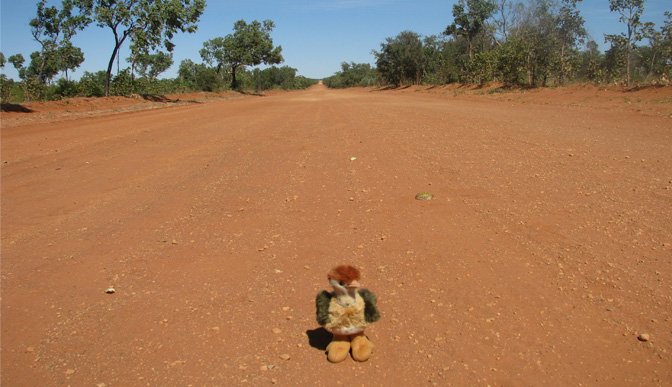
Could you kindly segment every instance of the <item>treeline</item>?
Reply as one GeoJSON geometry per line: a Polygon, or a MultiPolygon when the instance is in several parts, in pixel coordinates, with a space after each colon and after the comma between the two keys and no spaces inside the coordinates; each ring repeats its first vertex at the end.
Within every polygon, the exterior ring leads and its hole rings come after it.
{"type": "Polygon", "coordinates": [[[367,87],[377,85],[379,81],[377,70],[367,63],[363,64],[342,62],[341,65],[341,70],[330,77],[324,79],[323,82],[327,87],[334,88],[363,87],[367,87]]]}
{"type": "MultiPolygon", "coordinates": [[[[570,82],[617,83],[668,83],[672,72],[672,12],[665,12],[664,24],[657,29],[654,23],[641,21],[645,0],[609,0],[609,9],[623,25],[624,33],[604,35],[604,41],[610,45],[606,52],[601,52],[597,42],[588,37],[584,20],[577,7],[581,0],[530,0],[519,2],[508,0],[460,0],[453,8],[453,21],[441,34],[424,37],[412,31],[404,31],[382,43],[380,49],[373,51],[376,63],[375,74],[379,85],[440,84],[458,83],[481,84],[491,82],[500,82],[508,86],[539,87],[564,84],[570,82]]],[[[374,71],[366,67],[366,82],[362,82],[365,65],[352,63],[344,64],[342,70],[324,82],[332,87],[363,86],[368,85],[374,71]]]]}
{"type": "MultiPolygon", "coordinates": [[[[171,79],[161,79],[133,76],[129,67],[113,76],[110,83],[109,95],[116,96],[147,95],[160,95],[200,91],[214,92],[230,90],[230,75],[217,73],[216,69],[202,64],[196,64],[190,60],[183,60],[180,65],[178,77],[171,79]]],[[[85,72],[78,81],[61,78],[50,84],[41,83],[33,80],[17,82],[0,75],[1,103],[41,100],[56,100],[72,97],[105,97],[105,70],[97,72],[85,72]]],[[[272,89],[294,90],[307,88],[318,81],[297,75],[297,70],[288,66],[272,66],[266,69],[242,70],[239,75],[239,89],[259,92],[272,89]]]]}
{"type": "MultiPolygon", "coordinates": [[[[257,68],[251,70],[244,68],[236,72],[235,89],[252,90],[258,92],[273,89],[293,90],[306,88],[316,83],[316,80],[297,75],[297,69],[287,66],[272,66],[262,70],[257,68]]],[[[174,80],[180,91],[216,91],[233,89],[232,84],[234,82],[232,73],[204,64],[198,64],[188,59],[182,61],[179,66],[178,77],[174,80]]]]}
{"type": "Polygon", "coordinates": [[[0,74],[0,102],[20,102],[26,100],[45,100],[76,96],[95,96],[145,94],[161,94],[192,91],[216,91],[228,89],[251,89],[261,91],[273,88],[294,89],[304,88],[317,82],[297,75],[297,70],[288,66],[278,67],[274,66],[283,62],[282,48],[274,45],[270,34],[275,26],[271,20],[247,22],[240,20],[235,23],[233,33],[204,42],[200,53],[203,63],[197,64],[190,60],[180,62],[178,77],[174,79],[157,78],[173,65],[174,35],[179,32],[194,33],[206,4],[205,0],[122,0],[118,1],[98,0],[62,0],[60,7],[47,5],[47,0],[38,0],[36,14],[29,24],[33,38],[40,46],[40,50],[32,53],[28,62],[20,53],[7,57],[0,52],[0,68],[10,63],[17,70],[20,80],[15,81],[0,74]],[[84,52],[72,44],[72,38],[92,24],[110,31],[115,38],[106,70],[95,72],[85,72],[78,81],[70,80],[69,73],[79,68],[84,61],[84,52]],[[130,55],[125,61],[131,65],[123,69],[119,69],[120,49],[128,41],[130,45],[130,55]],[[261,64],[272,66],[263,70],[250,68],[261,64]],[[113,75],[115,61],[118,71],[113,75]]]}

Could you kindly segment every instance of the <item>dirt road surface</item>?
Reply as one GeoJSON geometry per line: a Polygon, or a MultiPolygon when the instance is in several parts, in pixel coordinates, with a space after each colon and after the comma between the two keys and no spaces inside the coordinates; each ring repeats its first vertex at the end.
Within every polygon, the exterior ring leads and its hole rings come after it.
{"type": "Polygon", "coordinates": [[[584,90],[481,95],[413,88],[399,91],[328,90],[318,86],[307,91],[231,99],[115,114],[20,122],[3,112],[2,157],[2,386],[281,385],[672,385],[672,94],[669,88],[644,101],[636,93],[613,95],[584,90]],[[314,295],[327,287],[326,272],[340,262],[360,266],[363,284],[378,295],[382,319],[366,331],[377,348],[369,362],[330,364],[323,353],[327,338],[315,322],[314,295]],[[435,194],[432,202],[413,199],[419,191],[435,194]]]}

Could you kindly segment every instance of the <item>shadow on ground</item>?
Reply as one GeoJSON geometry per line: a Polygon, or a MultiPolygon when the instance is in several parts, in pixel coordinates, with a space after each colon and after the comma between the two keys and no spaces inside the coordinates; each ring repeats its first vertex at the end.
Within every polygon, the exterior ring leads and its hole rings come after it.
{"type": "Polygon", "coordinates": [[[325,351],[327,347],[330,342],[331,342],[333,335],[323,328],[317,328],[315,329],[306,331],[309,341],[309,345],[314,348],[325,351]]]}
{"type": "Polygon", "coordinates": [[[653,84],[651,85],[637,85],[629,87],[625,86],[623,87],[623,91],[626,92],[636,92],[644,90],[658,89],[668,87],[668,85],[658,84],[653,84]]]}
{"type": "Polygon", "coordinates": [[[391,86],[386,86],[378,88],[371,90],[371,92],[383,91],[396,90],[402,90],[407,89],[411,87],[411,85],[396,86],[390,85],[391,86]]]}
{"type": "Polygon", "coordinates": [[[144,99],[152,102],[173,103],[181,102],[179,98],[175,99],[171,99],[163,95],[147,94],[143,94],[142,97],[144,99]]]}
{"type": "Polygon", "coordinates": [[[237,92],[244,95],[257,96],[262,97],[266,96],[264,94],[257,92],[248,91],[242,90],[234,90],[237,92]]]}
{"type": "Polygon", "coordinates": [[[34,112],[34,111],[21,105],[17,104],[4,103],[0,105],[0,111],[5,112],[27,113],[31,113],[34,112]]]}

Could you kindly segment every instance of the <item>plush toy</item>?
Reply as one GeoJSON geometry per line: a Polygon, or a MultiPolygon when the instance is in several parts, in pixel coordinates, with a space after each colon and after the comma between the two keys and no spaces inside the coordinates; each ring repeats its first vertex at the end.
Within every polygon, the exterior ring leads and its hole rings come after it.
{"type": "Polygon", "coordinates": [[[330,362],[337,363],[345,360],[350,351],[354,360],[362,362],[368,360],[373,350],[373,344],[364,334],[364,330],[369,324],[379,320],[380,316],[376,306],[376,296],[370,291],[359,286],[360,272],[354,266],[342,265],[334,268],[328,273],[327,277],[333,289],[333,292],[321,291],[316,298],[316,311],[317,323],[333,334],[332,342],[327,346],[327,357],[330,362]]]}

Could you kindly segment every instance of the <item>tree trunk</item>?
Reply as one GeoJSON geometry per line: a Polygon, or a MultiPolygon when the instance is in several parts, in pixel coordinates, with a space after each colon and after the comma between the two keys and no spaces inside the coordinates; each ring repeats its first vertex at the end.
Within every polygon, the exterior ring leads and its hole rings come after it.
{"type": "Polygon", "coordinates": [[[650,79],[652,76],[653,78],[654,72],[655,61],[657,53],[653,48],[652,50],[653,52],[651,61],[650,62],[649,72],[646,77],[650,79]]]}
{"type": "Polygon", "coordinates": [[[115,39],[115,46],[109,61],[108,64],[105,81],[105,85],[104,90],[105,96],[109,96],[112,70],[114,65],[115,59],[117,56],[121,46],[129,34],[128,30],[124,32],[121,39],[119,39],[116,29],[113,28],[113,31],[115,39]]]}
{"type": "Polygon", "coordinates": [[[119,44],[117,42],[114,49],[111,57],[108,63],[106,74],[104,90],[105,97],[109,96],[112,70],[114,65],[114,61],[118,52],[119,48],[119,44]]]}
{"type": "Polygon", "coordinates": [[[237,82],[236,75],[237,66],[232,66],[232,76],[231,89],[233,90],[237,90],[238,86],[237,82]]]}
{"type": "Polygon", "coordinates": [[[563,43],[561,47],[560,58],[560,69],[559,80],[559,84],[562,85],[564,84],[565,72],[565,44],[563,43]]]}
{"type": "Polygon", "coordinates": [[[631,24],[628,24],[628,31],[626,51],[626,74],[627,86],[630,87],[631,85],[631,59],[632,43],[631,45],[632,39],[632,28],[631,24]]]}
{"type": "Polygon", "coordinates": [[[532,86],[534,81],[533,74],[534,69],[531,63],[531,57],[529,53],[528,54],[526,60],[527,64],[526,69],[527,67],[527,82],[528,86],[532,86]]]}

